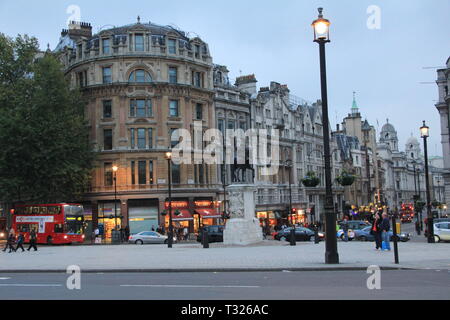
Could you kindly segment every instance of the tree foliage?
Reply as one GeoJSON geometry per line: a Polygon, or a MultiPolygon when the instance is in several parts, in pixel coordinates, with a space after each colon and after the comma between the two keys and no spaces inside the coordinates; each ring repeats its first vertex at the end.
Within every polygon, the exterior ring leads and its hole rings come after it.
{"type": "Polygon", "coordinates": [[[0,34],[0,201],[8,202],[23,201],[41,202],[70,201],[76,200],[88,184],[93,162],[93,152],[89,143],[87,126],[84,117],[84,103],[79,92],[71,89],[64,76],[63,69],[56,57],[49,53],[39,55],[37,39],[22,36],[12,39],[0,34]]]}

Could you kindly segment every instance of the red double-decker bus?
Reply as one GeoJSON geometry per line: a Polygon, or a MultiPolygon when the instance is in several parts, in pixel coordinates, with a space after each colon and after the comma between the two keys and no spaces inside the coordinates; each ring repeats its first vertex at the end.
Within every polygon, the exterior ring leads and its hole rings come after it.
{"type": "Polygon", "coordinates": [[[82,205],[76,204],[68,204],[63,203],[59,204],[27,205],[17,206],[13,213],[12,226],[16,234],[23,233],[25,237],[25,242],[29,242],[30,231],[35,230],[37,237],[37,243],[42,244],[60,244],[83,243],[85,238],[84,231],[85,227],[84,218],[84,211],[82,205]]]}

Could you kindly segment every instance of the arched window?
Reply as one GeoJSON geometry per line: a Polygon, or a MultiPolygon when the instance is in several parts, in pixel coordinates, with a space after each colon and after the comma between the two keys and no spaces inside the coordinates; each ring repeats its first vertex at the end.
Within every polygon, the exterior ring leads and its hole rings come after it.
{"type": "Polygon", "coordinates": [[[144,70],[143,69],[139,69],[137,70],[136,70],[131,73],[128,81],[131,83],[147,83],[152,82],[152,79],[150,74],[144,70]]]}

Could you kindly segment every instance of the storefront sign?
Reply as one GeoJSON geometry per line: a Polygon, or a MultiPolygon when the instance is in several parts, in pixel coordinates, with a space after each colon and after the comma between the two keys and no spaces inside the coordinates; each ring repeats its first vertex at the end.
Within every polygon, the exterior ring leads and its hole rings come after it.
{"type": "MultiPolygon", "coordinates": [[[[188,201],[172,201],[171,204],[172,209],[176,209],[189,208],[189,204],[188,201]]],[[[168,209],[169,209],[169,202],[165,202],[165,208],[168,209]]]]}

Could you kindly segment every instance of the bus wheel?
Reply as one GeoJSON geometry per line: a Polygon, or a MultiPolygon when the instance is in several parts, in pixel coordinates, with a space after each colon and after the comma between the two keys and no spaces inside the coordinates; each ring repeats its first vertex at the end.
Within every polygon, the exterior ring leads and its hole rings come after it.
{"type": "Polygon", "coordinates": [[[53,240],[51,236],[50,235],[47,239],[47,243],[48,245],[52,245],[53,244],[53,240]]]}

